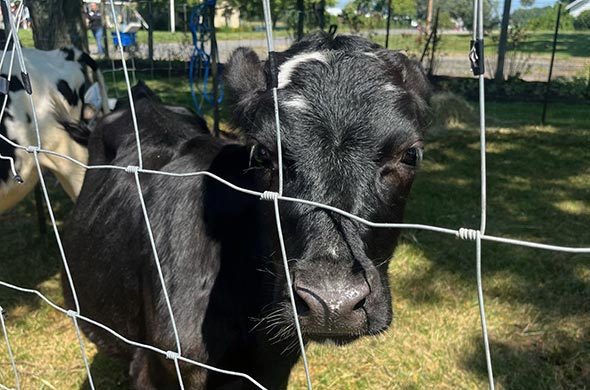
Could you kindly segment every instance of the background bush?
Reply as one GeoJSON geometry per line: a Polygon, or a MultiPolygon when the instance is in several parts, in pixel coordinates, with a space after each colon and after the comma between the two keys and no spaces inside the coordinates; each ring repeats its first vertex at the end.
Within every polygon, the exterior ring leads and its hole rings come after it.
{"type": "Polygon", "coordinates": [[[590,10],[586,10],[588,11],[584,11],[574,20],[573,25],[576,31],[577,30],[590,30],[590,10]]]}

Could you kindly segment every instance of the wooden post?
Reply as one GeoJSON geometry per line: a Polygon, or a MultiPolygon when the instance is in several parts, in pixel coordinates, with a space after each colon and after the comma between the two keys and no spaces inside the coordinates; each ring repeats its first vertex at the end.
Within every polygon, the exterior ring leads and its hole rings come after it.
{"type": "Polygon", "coordinates": [[[436,45],[438,40],[438,36],[437,34],[438,30],[439,12],[439,8],[437,8],[434,23],[432,30],[432,47],[430,65],[428,72],[428,75],[431,76],[433,75],[434,61],[435,57],[436,45]]]}
{"type": "Polygon", "coordinates": [[[304,32],[304,15],[305,9],[304,0],[297,0],[298,23],[297,26],[297,41],[301,40],[303,38],[304,32]]]}
{"type": "Polygon", "coordinates": [[[106,18],[104,1],[101,1],[100,6],[100,11],[102,16],[103,26],[103,47],[105,58],[106,59],[108,60],[110,58],[109,53],[109,39],[110,37],[108,33],[106,18]]]}
{"type": "Polygon", "coordinates": [[[392,0],[388,0],[388,15],[387,20],[386,31],[385,48],[388,48],[389,46],[390,25],[391,24],[392,0]]]}
{"type": "Polygon", "coordinates": [[[153,4],[153,0],[148,0],[148,25],[149,23],[148,30],[148,55],[150,67],[150,73],[152,80],[154,77],[154,56],[153,33],[153,10],[152,8],[153,4]]]}
{"type": "Polygon", "coordinates": [[[426,32],[428,35],[431,31],[432,16],[433,4],[433,0],[429,0],[428,2],[427,15],[426,32]]]}
{"type": "Polygon", "coordinates": [[[510,16],[511,0],[504,0],[504,8],[501,27],[498,50],[498,54],[496,70],[494,77],[496,82],[504,82],[504,66],[506,50],[509,20],[510,16]]]}

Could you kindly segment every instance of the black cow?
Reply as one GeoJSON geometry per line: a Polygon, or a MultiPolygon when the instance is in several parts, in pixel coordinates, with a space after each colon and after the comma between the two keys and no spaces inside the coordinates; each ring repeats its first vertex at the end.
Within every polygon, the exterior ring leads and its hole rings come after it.
{"type": "MultiPolygon", "coordinates": [[[[320,33],[309,36],[277,56],[284,172],[284,194],[332,205],[373,221],[402,222],[404,205],[422,155],[423,132],[429,121],[429,86],[418,64],[398,52],[386,50],[361,38],[320,33]]],[[[171,304],[180,335],[183,356],[222,368],[248,373],[270,389],[285,389],[292,366],[298,359],[293,316],[279,249],[272,203],[233,190],[209,177],[176,178],[140,173],[140,179],[171,304]]],[[[109,326],[126,337],[167,350],[176,350],[173,332],[141,210],[134,175],[120,170],[89,171],[65,236],[65,246],[78,294],[82,313],[109,326]]],[[[332,341],[339,345],[386,330],[393,317],[386,271],[399,231],[369,228],[335,213],[297,203],[281,202],[281,217],[303,334],[306,341],[332,341]]],[[[204,125],[197,126],[186,116],[176,114],[149,98],[140,100],[137,105],[145,168],[174,172],[210,171],[237,185],[258,191],[277,191],[278,178],[271,71],[250,49],[238,49],[227,63],[225,78],[234,100],[233,113],[246,138],[240,143],[210,137],[204,125]]],[[[86,325],[85,332],[102,350],[128,358],[133,389],[168,389],[178,386],[173,362],[160,355],[126,345],[97,328],[86,325]]],[[[127,117],[108,120],[93,133],[89,142],[90,164],[137,165],[135,139],[127,117]]],[[[182,379],[187,389],[249,389],[254,386],[242,378],[219,374],[181,363],[182,379]]],[[[66,282],[64,290],[71,306],[71,295],[66,282]]]]}

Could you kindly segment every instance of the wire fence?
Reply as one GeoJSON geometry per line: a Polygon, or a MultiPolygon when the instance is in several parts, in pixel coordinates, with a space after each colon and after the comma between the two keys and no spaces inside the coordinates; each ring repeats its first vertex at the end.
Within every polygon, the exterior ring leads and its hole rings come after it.
{"type": "MultiPolygon", "coordinates": [[[[590,247],[571,247],[532,242],[485,234],[486,222],[486,178],[485,113],[484,75],[479,73],[480,100],[481,205],[481,224],[479,229],[462,228],[456,229],[423,224],[387,223],[372,222],[335,207],[306,200],[284,196],[283,187],[281,146],[277,86],[273,86],[273,94],[279,169],[279,186],[277,192],[267,191],[262,193],[239,187],[207,171],[184,173],[165,172],[143,168],[140,135],[123,47],[119,47],[126,82],[136,141],[138,166],[88,165],[71,157],[43,148],[41,130],[35,114],[33,119],[37,145],[19,145],[0,133],[0,139],[13,147],[26,152],[33,156],[45,200],[68,284],[72,292],[75,310],[68,310],[56,304],[38,290],[26,288],[0,280],[0,286],[36,296],[55,310],[71,318],[77,337],[81,356],[88,378],[90,389],[95,387],[79,325],[80,320],[100,328],[126,344],[157,353],[174,362],[180,389],[185,389],[179,361],[220,373],[244,378],[260,389],[266,389],[257,380],[243,373],[226,370],[193,360],[183,354],[182,347],[164,279],[141,184],[140,175],[162,175],[176,178],[206,176],[216,180],[232,189],[273,203],[282,258],[300,347],[305,369],[308,389],[312,389],[313,379],[309,370],[303,337],[300,328],[280,220],[280,203],[285,202],[295,202],[330,211],[374,228],[393,229],[407,228],[431,231],[475,242],[478,299],[490,389],[494,389],[494,379],[492,369],[492,359],[489,346],[486,323],[486,315],[483,297],[481,241],[488,241],[539,249],[575,253],[590,253],[590,247]],[[176,343],[176,350],[165,350],[129,339],[97,321],[82,315],[73,279],[69,271],[67,256],[64,250],[39,159],[42,153],[62,158],[88,170],[118,170],[133,175],[153,256],[164,295],[176,343]]],[[[7,45],[12,41],[14,45],[9,64],[8,82],[11,78],[14,56],[16,55],[22,79],[29,78],[17,33],[19,28],[13,17],[9,16],[12,29],[7,38],[7,45]]],[[[1,389],[21,389],[18,366],[13,355],[4,313],[0,306],[0,322],[14,376],[13,385],[0,384],[1,389]]],[[[274,57],[274,45],[269,0],[263,1],[269,59],[274,57]]],[[[482,2],[475,0],[474,5],[474,41],[483,40],[483,22],[482,2]]],[[[36,113],[31,91],[28,91],[31,110],[36,113]]],[[[12,162],[13,174],[17,176],[12,159],[8,156],[0,156],[12,162]]],[[[5,46],[0,66],[6,61],[7,51],[5,46]]],[[[5,95],[3,108],[0,116],[2,120],[8,95],[5,95]]],[[[271,71],[276,78],[277,68],[273,67],[271,71]]],[[[119,27],[115,25],[117,35],[120,39],[119,27]]],[[[113,0],[109,3],[114,14],[113,0]]],[[[471,53],[476,60],[478,53],[471,53]]],[[[9,0],[2,0],[9,6],[9,0]]]]}

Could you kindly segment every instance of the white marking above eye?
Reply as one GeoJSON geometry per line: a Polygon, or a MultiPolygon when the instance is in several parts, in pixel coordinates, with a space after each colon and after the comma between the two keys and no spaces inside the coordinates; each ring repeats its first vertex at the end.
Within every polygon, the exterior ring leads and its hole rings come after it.
{"type": "Polygon", "coordinates": [[[311,61],[319,61],[325,64],[329,63],[324,52],[310,52],[297,55],[289,59],[279,66],[278,83],[278,89],[286,87],[291,81],[291,76],[297,67],[303,63],[311,61]]]}
{"type": "Polygon", "coordinates": [[[282,101],[282,105],[286,107],[295,109],[296,110],[305,110],[309,109],[309,105],[307,100],[304,97],[300,96],[295,96],[294,98],[288,99],[282,101]]]}

